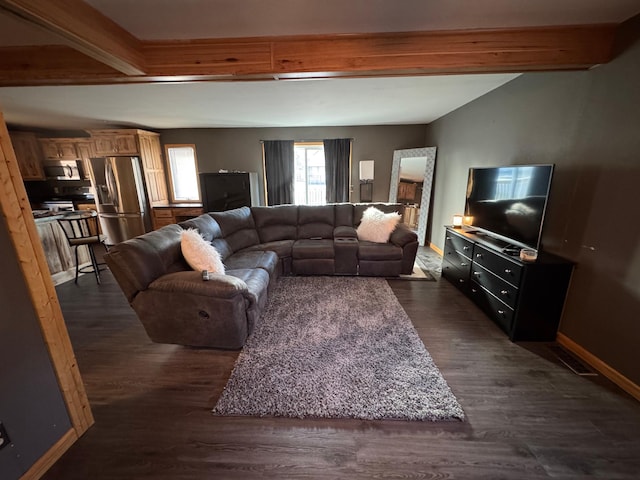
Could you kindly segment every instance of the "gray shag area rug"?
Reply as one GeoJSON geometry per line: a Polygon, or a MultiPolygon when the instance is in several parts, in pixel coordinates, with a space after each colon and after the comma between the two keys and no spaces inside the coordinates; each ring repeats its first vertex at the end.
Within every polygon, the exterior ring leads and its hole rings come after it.
{"type": "Polygon", "coordinates": [[[266,311],[238,358],[231,376],[213,412],[217,415],[233,415],[335,418],[415,420],[464,420],[464,413],[387,282],[380,278],[342,277],[284,277],[279,280],[266,311]]]}

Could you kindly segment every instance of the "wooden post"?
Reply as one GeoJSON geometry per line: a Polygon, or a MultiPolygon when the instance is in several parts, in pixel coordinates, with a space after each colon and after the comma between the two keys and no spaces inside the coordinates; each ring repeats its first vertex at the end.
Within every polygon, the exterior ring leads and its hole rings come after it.
{"type": "Polygon", "coordinates": [[[3,116],[0,111],[0,210],[5,220],[32,304],[41,327],[42,334],[65,401],[73,428],[64,434],[58,441],[22,478],[39,478],[94,422],[87,398],[52,280],[50,276],[43,250],[39,238],[15,155],[3,116]]]}

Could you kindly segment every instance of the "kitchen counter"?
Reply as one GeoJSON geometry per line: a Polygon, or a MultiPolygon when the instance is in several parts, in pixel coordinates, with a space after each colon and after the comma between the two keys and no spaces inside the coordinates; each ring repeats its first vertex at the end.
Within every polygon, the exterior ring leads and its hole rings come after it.
{"type": "Polygon", "coordinates": [[[172,203],[170,204],[154,206],[153,208],[159,208],[157,209],[168,208],[202,208],[204,204],[200,203],[172,203]]]}
{"type": "MultiPolygon", "coordinates": [[[[34,219],[41,241],[49,270],[56,285],[75,277],[75,253],[69,245],[67,238],[57,220],[66,216],[77,215],[80,211],[52,212],[45,212],[36,210],[34,213],[34,219]]],[[[90,259],[87,247],[78,247],[78,261],[81,267],[90,264],[90,259]]]]}
{"type": "Polygon", "coordinates": [[[58,219],[59,218],[64,218],[64,216],[75,212],[72,211],[68,212],[58,212],[39,210],[33,210],[33,216],[36,224],[50,222],[58,219]]]}

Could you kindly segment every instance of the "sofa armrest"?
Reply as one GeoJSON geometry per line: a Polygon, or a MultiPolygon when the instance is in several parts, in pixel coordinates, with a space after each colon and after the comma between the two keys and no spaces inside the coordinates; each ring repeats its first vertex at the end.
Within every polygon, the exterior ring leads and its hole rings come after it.
{"type": "Polygon", "coordinates": [[[333,235],[334,239],[337,238],[357,238],[357,233],[355,228],[350,226],[339,226],[334,228],[334,232],[333,235]]]}
{"type": "Polygon", "coordinates": [[[174,273],[163,275],[150,284],[148,288],[154,290],[174,293],[178,292],[206,296],[212,298],[232,298],[237,295],[248,296],[248,285],[241,279],[230,275],[216,274],[210,274],[208,281],[203,280],[201,272],[193,271],[181,271],[174,273]]]}
{"type": "Polygon", "coordinates": [[[403,223],[399,223],[394,230],[391,235],[389,241],[395,245],[402,247],[408,244],[413,242],[417,242],[417,234],[408,227],[403,223]]]}

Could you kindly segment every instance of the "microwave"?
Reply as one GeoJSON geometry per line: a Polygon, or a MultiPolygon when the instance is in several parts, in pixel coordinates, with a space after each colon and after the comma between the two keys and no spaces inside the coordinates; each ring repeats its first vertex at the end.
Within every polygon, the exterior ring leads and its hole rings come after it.
{"type": "Polygon", "coordinates": [[[46,178],[60,180],[83,180],[83,172],[79,161],[73,160],[47,160],[43,165],[46,178]]]}

